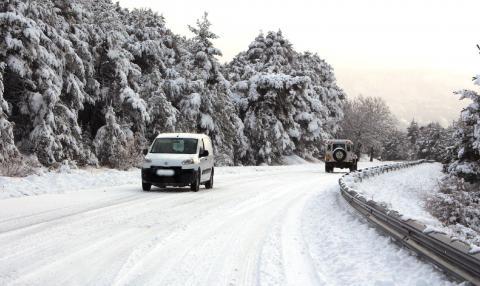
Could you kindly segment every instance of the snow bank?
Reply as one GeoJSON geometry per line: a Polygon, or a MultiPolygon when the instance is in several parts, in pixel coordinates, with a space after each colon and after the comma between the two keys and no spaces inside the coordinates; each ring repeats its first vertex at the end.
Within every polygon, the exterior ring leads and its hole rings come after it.
{"type": "Polygon", "coordinates": [[[309,163],[304,159],[296,155],[292,155],[288,156],[285,156],[281,158],[281,162],[285,165],[291,165],[304,164],[309,163]]]}
{"type": "MultiPolygon", "coordinates": [[[[370,156],[367,154],[361,154],[359,160],[359,162],[370,162],[370,156]]],[[[373,157],[373,162],[381,162],[378,159],[374,158],[373,157]]]]}
{"type": "Polygon", "coordinates": [[[22,178],[0,177],[0,200],[9,198],[50,193],[61,193],[72,190],[81,190],[115,186],[130,184],[139,184],[140,176],[140,169],[134,169],[127,171],[122,171],[111,169],[96,169],[91,168],[87,169],[63,169],[57,172],[48,172],[38,175],[32,175],[22,178]]]}
{"type": "Polygon", "coordinates": [[[323,283],[317,285],[452,285],[456,285],[450,282],[432,266],[419,260],[408,250],[400,247],[392,242],[390,238],[380,234],[370,224],[366,224],[364,219],[359,216],[338,193],[338,187],[316,194],[306,205],[302,222],[302,228],[304,235],[304,239],[308,247],[305,251],[317,270],[323,283]]]}
{"type": "MultiPolygon", "coordinates": [[[[71,191],[94,189],[132,184],[140,186],[140,169],[132,169],[128,171],[121,171],[113,169],[100,168],[100,169],[91,168],[85,169],[70,169],[66,167],[55,172],[45,172],[38,175],[31,175],[23,178],[11,177],[4,177],[0,176],[0,200],[17,197],[45,194],[60,193],[71,191]]],[[[312,170],[312,164],[296,156],[291,156],[286,161],[294,166],[248,166],[226,167],[215,167],[215,174],[224,176],[241,174],[246,175],[259,172],[303,172],[312,170]]],[[[324,168],[322,164],[318,164],[318,172],[322,171],[324,168]]]]}
{"type": "Polygon", "coordinates": [[[438,180],[442,175],[442,166],[438,163],[426,163],[410,168],[403,169],[373,177],[356,183],[352,187],[366,198],[378,202],[385,202],[390,209],[395,210],[404,215],[404,219],[412,219],[417,220],[425,224],[441,228],[442,224],[425,209],[426,198],[437,192],[438,180]]]}
{"type": "Polygon", "coordinates": [[[479,238],[471,229],[457,225],[446,226],[429,212],[426,207],[427,199],[438,193],[438,186],[440,178],[443,176],[441,163],[424,163],[408,168],[402,169],[361,180],[355,180],[352,178],[347,178],[345,182],[359,194],[368,200],[372,200],[376,202],[384,204],[390,210],[399,212],[404,220],[416,220],[426,226],[425,233],[443,233],[454,239],[459,239],[468,243],[472,249],[478,244],[479,238]]]}

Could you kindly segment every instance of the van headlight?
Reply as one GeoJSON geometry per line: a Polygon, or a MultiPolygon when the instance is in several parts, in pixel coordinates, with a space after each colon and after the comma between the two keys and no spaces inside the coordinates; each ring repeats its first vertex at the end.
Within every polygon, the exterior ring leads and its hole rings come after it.
{"type": "Polygon", "coordinates": [[[190,165],[195,163],[194,160],[195,159],[188,159],[183,161],[182,160],[182,165],[190,165]]]}

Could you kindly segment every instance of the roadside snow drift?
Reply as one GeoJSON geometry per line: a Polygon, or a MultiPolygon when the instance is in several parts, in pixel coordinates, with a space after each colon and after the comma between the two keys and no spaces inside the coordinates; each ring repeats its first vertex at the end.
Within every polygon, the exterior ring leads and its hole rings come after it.
{"type": "Polygon", "coordinates": [[[438,193],[439,181],[443,175],[441,163],[424,163],[422,164],[388,173],[381,174],[351,185],[356,191],[367,199],[387,204],[388,209],[398,211],[404,220],[412,219],[420,222],[427,226],[425,233],[436,232],[444,233],[455,239],[459,239],[466,242],[473,249],[478,248],[478,243],[480,239],[477,232],[460,224],[446,226],[429,212],[427,208],[427,200],[438,193]]]}
{"type": "Polygon", "coordinates": [[[419,165],[394,171],[365,179],[361,183],[357,183],[352,187],[366,198],[378,202],[385,202],[390,209],[395,210],[404,216],[405,219],[414,219],[429,225],[441,227],[441,223],[429,213],[425,208],[426,199],[437,192],[438,188],[438,180],[442,175],[442,166],[438,163],[424,163],[419,165]]]}

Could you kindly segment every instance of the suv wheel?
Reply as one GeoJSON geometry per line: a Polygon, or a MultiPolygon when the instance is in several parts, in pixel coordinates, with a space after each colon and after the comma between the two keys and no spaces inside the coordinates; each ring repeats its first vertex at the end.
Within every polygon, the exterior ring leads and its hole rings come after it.
{"type": "Polygon", "coordinates": [[[191,183],[190,187],[192,192],[198,192],[200,187],[200,177],[201,175],[200,170],[198,170],[195,178],[195,181],[191,183]]]}
{"type": "Polygon", "coordinates": [[[325,163],[325,172],[327,173],[331,173],[333,170],[333,166],[330,164],[329,163],[325,163]]]}
{"type": "Polygon", "coordinates": [[[338,149],[333,152],[333,157],[337,162],[341,162],[345,160],[347,156],[347,153],[342,149],[338,149]]]}

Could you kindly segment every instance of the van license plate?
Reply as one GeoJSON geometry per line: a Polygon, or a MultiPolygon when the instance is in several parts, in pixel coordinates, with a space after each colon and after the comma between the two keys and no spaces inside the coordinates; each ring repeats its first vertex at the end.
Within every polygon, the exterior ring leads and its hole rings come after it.
{"type": "Polygon", "coordinates": [[[157,175],[160,176],[173,176],[174,174],[174,170],[168,169],[158,169],[156,172],[157,175]]]}

